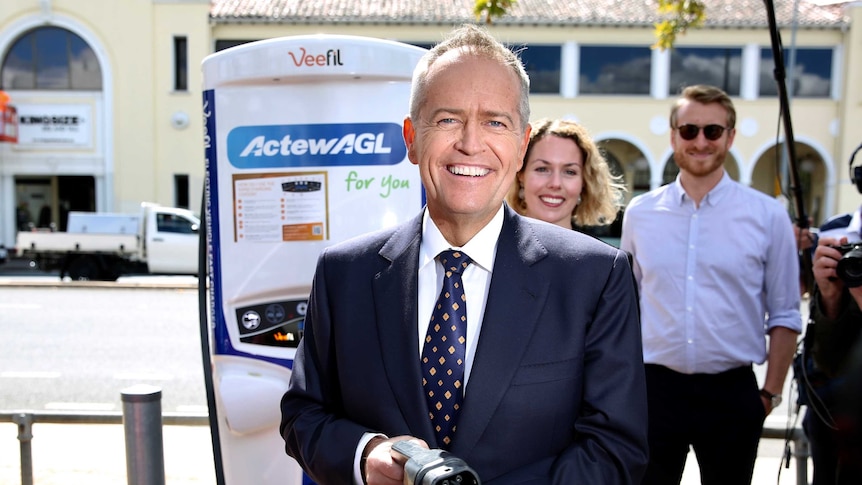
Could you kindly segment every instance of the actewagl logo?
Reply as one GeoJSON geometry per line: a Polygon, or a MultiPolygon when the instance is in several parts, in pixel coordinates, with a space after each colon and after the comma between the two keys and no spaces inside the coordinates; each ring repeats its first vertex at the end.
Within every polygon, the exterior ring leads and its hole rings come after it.
{"type": "Polygon", "coordinates": [[[406,154],[406,148],[403,142],[401,126],[393,123],[358,123],[350,124],[269,125],[265,126],[243,126],[232,129],[227,136],[227,155],[232,166],[243,169],[264,168],[369,165],[394,165],[402,162],[406,154]]]}

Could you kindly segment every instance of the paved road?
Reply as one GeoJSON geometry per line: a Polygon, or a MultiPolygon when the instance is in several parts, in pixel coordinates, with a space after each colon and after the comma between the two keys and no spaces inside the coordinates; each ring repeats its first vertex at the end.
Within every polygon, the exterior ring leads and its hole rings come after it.
{"type": "Polygon", "coordinates": [[[0,292],[0,334],[5,335],[0,344],[0,410],[28,409],[56,411],[121,411],[120,394],[122,389],[137,384],[151,384],[163,389],[163,410],[172,412],[201,413],[207,411],[203,379],[203,354],[201,349],[196,290],[189,289],[136,289],[92,288],[67,285],[63,287],[34,287],[6,286],[0,292]]]}

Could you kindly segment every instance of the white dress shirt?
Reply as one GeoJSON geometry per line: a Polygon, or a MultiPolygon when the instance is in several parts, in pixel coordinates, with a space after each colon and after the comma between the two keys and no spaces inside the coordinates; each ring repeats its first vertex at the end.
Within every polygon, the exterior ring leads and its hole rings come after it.
{"type": "Polygon", "coordinates": [[[462,251],[470,257],[473,262],[462,272],[462,280],[467,301],[466,308],[467,318],[465,366],[464,386],[461,388],[466,391],[481,327],[491,279],[491,274],[496,254],[497,241],[502,228],[504,212],[502,206],[493,219],[468,242],[462,247],[454,247],[444,238],[426,210],[423,220],[418,269],[418,348],[417,359],[421,354],[432,312],[440,293],[445,272],[440,262],[436,259],[441,251],[453,249],[462,251]]]}
{"type": "Polygon", "coordinates": [[[685,192],[679,180],[633,199],[624,215],[621,248],[633,254],[635,276],[639,287],[644,356],[645,363],[660,364],[681,373],[717,373],[753,363],[762,364],[767,357],[766,334],[772,327],[781,326],[800,332],[801,327],[798,254],[789,216],[779,203],[766,195],[735,182],[725,173],[721,181],[704,198],[699,207],[685,192]]]}
{"type": "MultiPolygon", "coordinates": [[[[461,390],[466,390],[481,327],[491,279],[491,274],[496,255],[497,243],[504,219],[504,206],[502,205],[491,221],[463,247],[452,246],[444,237],[425,209],[424,213],[418,265],[417,325],[418,335],[417,363],[420,358],[432,312],[442,287],[444,272],[442,265],[436,259],[439,252],[450,249],[457,249],[467,254],[472,261],[462,274],[462,280],[467,301],[467,324],[464,385],[461,390]]],[[[359,485],[363,483],[360,471],[360,461],[362,452],[369,441],[378,434],[366,433],[359,442],[354,457],[354,484],[359,485]]]]}

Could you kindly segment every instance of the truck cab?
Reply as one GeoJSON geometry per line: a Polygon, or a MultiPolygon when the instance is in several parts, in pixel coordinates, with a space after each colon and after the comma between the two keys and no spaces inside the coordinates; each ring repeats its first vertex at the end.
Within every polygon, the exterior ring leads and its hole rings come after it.
{"type": "Polygon", "coordinates": [[[185,209],[145,205],[143,212],[143,236],[142,261],[146,263],[148,272],[154,274],[198,274],[198,253],[200,220],[190,211],[185,209]]]}

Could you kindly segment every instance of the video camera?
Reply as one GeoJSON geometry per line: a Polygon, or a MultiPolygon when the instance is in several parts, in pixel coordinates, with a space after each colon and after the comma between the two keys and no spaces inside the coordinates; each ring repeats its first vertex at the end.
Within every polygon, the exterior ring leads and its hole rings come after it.
{"type": "Polygon", "coordinates": [[[406,440],[393,443],[392,449],[408,458],[404,468],[404,485],[481,485],[481,481],[475,471],[462,460],[443,450],[424,448],[413,442],[406,440]]]}
{"type": "Polygon", "coordinates": [[[836,248],[843,256],[838,262],[836,271],[838,275],[847,287],[853,288],[862,286],[862,242],[855,242],[842,245],[836,248]]]}

